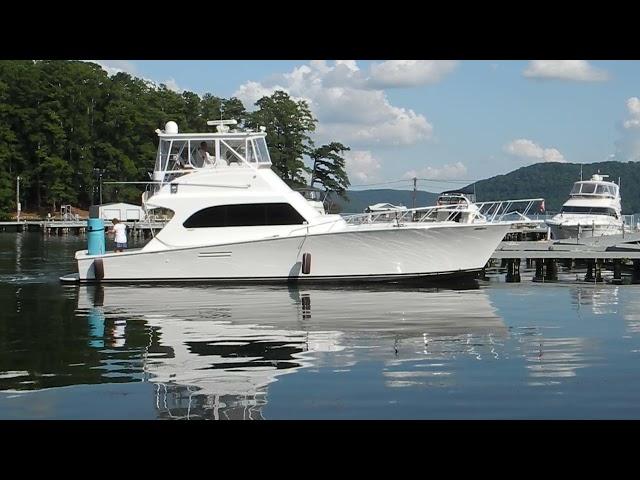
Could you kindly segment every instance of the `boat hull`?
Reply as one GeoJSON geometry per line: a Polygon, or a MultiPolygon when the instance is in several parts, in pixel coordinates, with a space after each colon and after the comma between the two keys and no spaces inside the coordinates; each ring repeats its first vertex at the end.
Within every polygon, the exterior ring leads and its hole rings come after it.
{"type": "Polygon", "coordinates": [[[228,244],[184,248],[147,252],[142,250],[93,256],[78,251],[78,281],[83,282],[140,282],[197,281],[245,282],[338,281],[384,281],[411,280],[426,277],[446,276],[451,277],[474,273],[482,269],[510,227],[506,224],[461,225],[438,227],[408,227],[345,231],[313,235],[266,239],[228,244]]]}
{"type": "Polygon", "coordinates": [[[546,221],[551,230],[552,238],[556,240],[567,239],[572,239],[592,237],[597,237],[605,235],[618,235],[622,233],[623,224],[611,223],[601,223],[579,224],[576,222],[562,222],[546,221]]]}

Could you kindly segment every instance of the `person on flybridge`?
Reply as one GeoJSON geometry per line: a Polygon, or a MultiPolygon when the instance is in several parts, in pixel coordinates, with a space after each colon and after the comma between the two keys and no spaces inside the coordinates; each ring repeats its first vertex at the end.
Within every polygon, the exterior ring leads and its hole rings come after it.
{"type": "Polygon", "coordinates": [[[202,141],[199,148],[196,153],[195,158],[195,163],[196,167],[201,168],[207,165],[213,165],[214,161],[211,156],[208,152],[208,146],[206,141],[202,141]]]}

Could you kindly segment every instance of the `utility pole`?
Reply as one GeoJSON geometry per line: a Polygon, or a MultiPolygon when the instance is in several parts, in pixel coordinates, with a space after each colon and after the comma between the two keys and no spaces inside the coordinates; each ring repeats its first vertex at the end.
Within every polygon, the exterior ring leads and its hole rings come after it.
{"type": "Polygon", "coordinates": [[[21,221],[20,220],[21,207],[20,200],[20,176],[17,176],[17,185],[16,200],[17,216],[16,214],[17,222],[21,221]]]}
{"type": "Polygon", "coordinates": [[[417,185],[417,179],[415,176],[413,179],[413,204],[412,208],[416,209],[416,203],[417,185]]]}
{"type": "MultiPolygon", "coordinates": [[[[98,177],[99,181],[99,204],[102,205],[102,177],[105,170],[104,169],[94,168],[94,174],[98,177]]],[[[92,204],[93,202],[93,198],[95,198],[95,190],[93,190],[92,197],[92,204]]]]}

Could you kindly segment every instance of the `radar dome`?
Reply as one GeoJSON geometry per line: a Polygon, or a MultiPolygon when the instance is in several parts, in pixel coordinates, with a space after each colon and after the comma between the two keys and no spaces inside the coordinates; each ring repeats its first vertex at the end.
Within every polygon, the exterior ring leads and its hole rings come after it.
{"type": "Polygon", "coordinates": [[[166,123],[165,128],[165,133],[168,134],[177,134],[178,132],[178,127],[177,123],[173,121],[170,121],[166,123]]]}

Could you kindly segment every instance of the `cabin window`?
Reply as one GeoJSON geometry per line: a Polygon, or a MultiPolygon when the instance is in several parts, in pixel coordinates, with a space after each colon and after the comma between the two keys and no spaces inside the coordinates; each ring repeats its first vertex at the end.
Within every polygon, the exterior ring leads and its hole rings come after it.
{"type": "Polygon", "coordinates": [[[601,207],[571,206],[564,206],[562,209],[562,213],[575,213],[582,214],[603,215],[607,215],[617,217],[616,211],[613,208],[601,207]]]}
{"type": "Polygon", "coordinates": [[[206,208],[195,213],[182,224],[186,228],[234,227],[245,226],[291,225],[304,224],[305,220],[289,203],[268,203],[266,204],[252,204],[224,205],[206,208]]]}
{"type": "Polygon", "coordinates": [[[170,156],[169,158],[171,163],[168,165],[174,165],[177,169],[181,168],[187,164],[189,160],[189,151],[187,141],[173,140],[171,147],[170,156]]]}
{"type": "Polygon", "coordinates": [[[221,158],[229,164],[234,163],[242,163],[246,158],[246,144],[244,139],[240,140],[230,139],[220,140],[220,154],[221,158]]]}
{"type": "Polygon", "coordinates": [[[582,188],[581,193],[584,194],[592,194],[595,192],[596,184],[590,183],[584,183],[583,185],[582,183],[582,188]]]}

